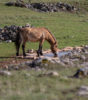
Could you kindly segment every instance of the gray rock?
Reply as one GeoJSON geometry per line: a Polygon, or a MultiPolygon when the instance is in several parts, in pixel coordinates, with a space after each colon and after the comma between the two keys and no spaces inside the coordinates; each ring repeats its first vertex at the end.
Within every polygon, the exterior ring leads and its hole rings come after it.
{"type": "MultiPolygon", "coordinates": [[[[1,29],[0,34],[0,41],[6,41],[7,43],[10,42],[14,42],[16,38],[16,35],[18,27],[20,27],[20,26],[11,25],[12,26],[5,26],[3,27],[5,28],[1,29]]],[[[31,25],[27,23],[25,26],[21,26],[22,27],[20,28],[25,27],[33,27],[31,25]]]]}
{"type": "Polygon", "coordinates": [[[81,86],[79,89],[78,94],[77,92],[78,96],[83,96],[88,97],[88,86],[81,86]]]}
{"type": "Polygon", "coordinates": [[[54,77],[60,76],[58,75],[60,74],[55,71],[51,71],[41,74],[37,75],[41,77],[42,76],[56,76],[54,77]]]}
{"type": "Polygon", "coordinates": [[[6,40],[5,42],[9,43],[13,42],[11,40],[6,40]]]}
{"type": "Polygon", "coordinates": [[[11,72],[3,70],[0,70],[0,75],[11,76],[13,74],[11,72]]]}
{"type": "Polygon", "coordinates": [[[88,76],[88,67],[83,67],[85,68],[81,68],[77,70],[77,72],[72,76],[76,78],[82,77],[84,77],[88,76]]]}
{"type": "Polygon", "coordinates": [[[45,2],[37,3],[32,3],[28,4],[23,2],[10,2],[6,3],[7,6],[11,6],[24,7],[37,11],[46,12],[57,12],[61,10],[68,11],[76,11],[77,9],[73,6],[69,4],[61,3],[63,2],[51,3],[43,3],[45,2]]]}

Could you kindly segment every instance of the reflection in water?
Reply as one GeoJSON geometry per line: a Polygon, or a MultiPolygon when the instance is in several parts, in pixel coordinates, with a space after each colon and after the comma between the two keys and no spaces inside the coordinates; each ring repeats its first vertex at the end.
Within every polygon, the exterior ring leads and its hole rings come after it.
{"type": "MultiPolygon", "coordinates": [[[[70,53],[70,51],[62,51],[57,53],[58,55],[58,57],[60,57],[70,53]]],[[[43,55],[46,57],[53,57],[54,56],[53,53],[48,53],[43,55]]]]}

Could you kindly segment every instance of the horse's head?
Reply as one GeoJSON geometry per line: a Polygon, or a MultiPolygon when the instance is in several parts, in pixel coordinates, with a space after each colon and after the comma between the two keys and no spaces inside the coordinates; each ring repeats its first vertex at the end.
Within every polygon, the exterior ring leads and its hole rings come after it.
{"type": "Polygon", "coordinates": [[[57,53],[58,49],[57,42],[56,42],[52,45],[51,46],[51,50],[54,54],[55,57],[57,57],[57,53]]]}

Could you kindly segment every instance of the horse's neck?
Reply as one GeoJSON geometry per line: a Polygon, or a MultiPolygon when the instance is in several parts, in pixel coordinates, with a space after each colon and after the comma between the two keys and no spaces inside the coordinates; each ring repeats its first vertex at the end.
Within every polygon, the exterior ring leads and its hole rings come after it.
{"type": "Polygon", "coordinates": [[[51,34],[50,34],[47,40],[50,44],[50,45],[54,45],[56,41],[55,40],[52,36],[51,34]]]}

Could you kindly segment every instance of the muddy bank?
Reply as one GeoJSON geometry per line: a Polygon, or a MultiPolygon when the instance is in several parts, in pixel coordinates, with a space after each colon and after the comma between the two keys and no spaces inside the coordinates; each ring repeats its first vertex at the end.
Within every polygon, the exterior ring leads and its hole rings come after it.
{"type": "Polygon", "coordinates": [[[53,55],[50,50],[43,51],[44,55],[39,57],[37,57],[36,51],[32,50],[30,50],[26,53],[27,55],[24,59],[23,56],[16,57],[15,60],[22,59],[22,63],[21,61],[17,63],[14,61],[14,65],[13,62],[11,65],[11,63],[6,66],[6,69],[10,69],[8,70],[14,69],[18,69],[16,70],[27,68],[27,69],[34,68],[41,68],[39,69],[44,68],[46,68],[51,67],[49,68],[56,67],[54,66],[60,67],[62,66],[66,68],[69,67],[75,67],[79,68],[81,67],[85,68],[83,67],[88,67],[88,45],[85,46],[72,48],[72,47],[65,48],[61,50],[58,51],[58,57],[54,58],[56,57],[53,57],[53,55]],[[25,62],[24,60],[25,58],[25,62]]]}

